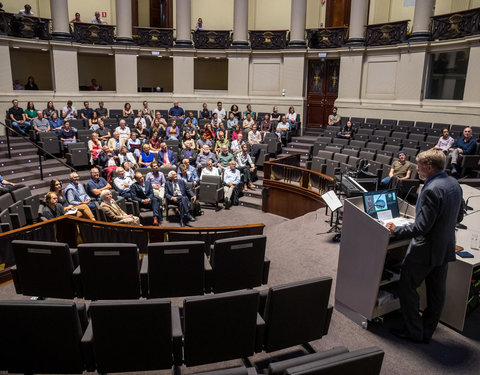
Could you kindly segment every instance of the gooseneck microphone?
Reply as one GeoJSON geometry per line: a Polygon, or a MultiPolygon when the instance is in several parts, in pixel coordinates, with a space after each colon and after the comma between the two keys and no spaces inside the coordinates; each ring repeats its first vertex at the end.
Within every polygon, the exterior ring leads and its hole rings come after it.
{"type": "Polygon", "coordinates": [[[409,196],[413,189],[417,187],[418,188],[416,185],[412,185],[414,186],[411,186],[406,195],[404,199],[404,200],[406,204],[406,208],[404,213],[403,216],[406,217],[406,215],[409,205],[407,200],[409,196]]]}

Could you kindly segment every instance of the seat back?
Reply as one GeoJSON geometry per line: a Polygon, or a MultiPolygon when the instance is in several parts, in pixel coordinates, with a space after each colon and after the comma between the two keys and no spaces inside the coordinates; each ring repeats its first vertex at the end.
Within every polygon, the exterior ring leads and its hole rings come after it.
{"type": "Polygon", "coordinates": [[[32,196],[31,195],[30,189],[28,187],[25,187],[11,191],[10,192],[11,196],[12,195],[13,202],[22,201],[28,197],[32,196]]]}
{"type": "Polygon", "coordinates": [[[328,307],[332,280],[329,276],[277,286],[271,287],[269,290],[263,316],[266,323],[264,342],[264,351],[270,352],[293,346],[302,344],[319,339],[328,332],[330,318],[328,307]]]}
{"type": "Polygon", "coordinates": [[[148,246],[148,286],[150,298],[187,296],[196,295],[203,295],[205,282],[205,270],[204,265],[205,243],[201,241],[184,241],[180,242],[173,242],[151,243],[148,246]]]}
{"type": "Polygon", "coordinates": [[[85,366],[80,344],[83,332],[75,303],[71,301],[0,301],[0,330],[2,334],[2,340],[0,340],[0,352],[2,356],[2,362],[0,368],[12,373],[83,373],[85,366]]]}
{"type": "Polygon", "coordinates": [[[6,209],[11,206],[14,202],[14,200],[10,194],[2,194],[4,195],[0,196],[0,211],[2,211],[6,209]]]}
{"type": "Polygon", "coordinates": [[[202,178],[202,183],[210,183],[214,184],[218,187],[222,185],[222,180],[221,176],[204,175],[202,178]]]}
{"type": "Polygon", "coordinates": [[[83,292],[85,299],[97,300],[102,299],[138,299],[140,295],[139,266],[138,250],[136,244],[130,244],[118,243],[114,244],[96,243],[80,244],[78,247],[83,292]]]}
{"type": "Polygon", "coordinates": [[[172,367],[172,343],[171,302],[167,300],[141,300],[137,301],[93,301],[89,308],[93,333],[93,350],[98,373],[104,373],[168,369],[172,367]]]}
{"type": "Polygon", "coordinates": [[[251,288],[262,285],[263,277],[266,242],[266,236],[262,235],[249,236],[223,239],[215,241],[210,261],[213,269],[213,282],[212,289],[216,293],[247,288],[251,288]]]}
{"type": "Polygon", "coordinates": [[[22,294],[28,296],[34,296],[71,299],[75,297],[75,293],[72,275],[74,268],[72,258],[67,244],[62,243],[18,240],[15,240],[11,243],[17,269],[17,276],[15,279],[17,290],[21,290],[22,294]]]}
{"type": "Polygon", "coordinates": [[[185,298],[183,306],[184,310],[184,362],[186,366],[193,366],[208,363],[223,361],[251,356],[254,352],[255,346],[256,327],[259,298],[259,292],[254,290],[246,290],[205,296],[185,298]]]}
{"type": "Polygon", "coordinates": [[[359,151],[354,149],[351,149],[345,148],[342,150],[342,154],[345,154],[351,156],[358,157],[359,151]]]}
{"type": "Polygon", "coordinates": [[[23,206],[23,201],[19,201],[11,205],[8,209],[11,215],[12,219],[13,227],[16,228],[20,228],[26,225],[27,223],[25,212],[23,206]]]}

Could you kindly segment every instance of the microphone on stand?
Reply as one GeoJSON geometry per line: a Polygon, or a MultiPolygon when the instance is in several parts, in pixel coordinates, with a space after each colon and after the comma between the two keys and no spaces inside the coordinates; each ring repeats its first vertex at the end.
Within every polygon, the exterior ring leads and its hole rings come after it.
{"type": "Polygon", "coordinates": [[[406,208],[404,213],[403,216],[406,217],[407,209],[408,211],[409,204],[407,200],[410,194],[415,187],[419,188],[418,187],[414,185],[412,186],[411,186],[407,193],[407,194],[404,199],[404,200],[406,204],[406,208]]]}

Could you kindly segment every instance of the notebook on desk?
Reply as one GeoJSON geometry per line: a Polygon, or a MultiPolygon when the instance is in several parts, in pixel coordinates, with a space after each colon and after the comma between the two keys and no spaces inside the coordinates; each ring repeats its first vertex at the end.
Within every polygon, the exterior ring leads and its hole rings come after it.
{"type": "Polygon", "coordinates": [[[365,212],[373,218],[378,220],[382,225],[386,225],[386,223],[391,222],[396,226],[403,226],[412,223],[414,220],[410,218],[401,216],[400,214],[396,191],[392,188],[387,190],[373,191],[363,193],[363,199],[365,212]]]}

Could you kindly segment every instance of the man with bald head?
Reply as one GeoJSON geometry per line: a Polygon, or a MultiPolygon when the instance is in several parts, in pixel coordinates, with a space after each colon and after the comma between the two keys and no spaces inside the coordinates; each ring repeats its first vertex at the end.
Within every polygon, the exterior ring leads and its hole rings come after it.
{"type": "Polygon", "coordinates": [[[228,167],[230,163],[234,158],[233,154],[229,152],[228,148],[225,144],[221,147],[221,151],[218,155],[218,161],[217,165],[219,172],[220,173],[224,171],[228,167]]]}
{"type": "Polygon", "coordinates": [[[196,196],[191,189],[187,185],[184,180],[178,178],[177,172],[173,171],[168,172],[168,180],[165,187],[165,196],[169,203],[177,205],[179,209],[180,219],[180,226],[184,226],[186,221],[196,221],[196,219],[191,215],[189,211],[190,207],[190,199],[194,205],[196,200],[196,196]]]}
{"type": "Polygon", "coordinates": [[[179,103],[176,99],[173,103],[173,107],[170,108],[168,115],[169,119],[184,119],[185,115],[185,113],[182,107],[179,107],[179,103]]]}

